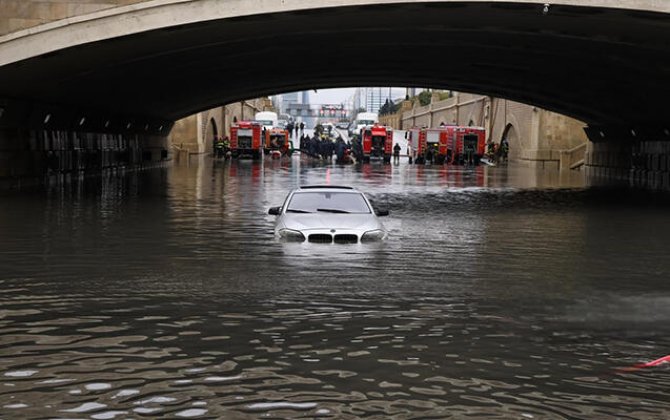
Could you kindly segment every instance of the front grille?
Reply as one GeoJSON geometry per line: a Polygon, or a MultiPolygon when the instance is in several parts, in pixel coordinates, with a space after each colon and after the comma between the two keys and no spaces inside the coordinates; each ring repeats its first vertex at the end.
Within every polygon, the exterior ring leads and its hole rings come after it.
{"type": "Polygon", "coordinates": [[[337,234],[339,235],[335,235],[334,242],[337,243],[341,243],[345,244],[350,243],[357,243],[358,239],[357,235],[353,234],[337,234]]]}
{"type": "Polygon", "coordinates": [[[331,234],[310,234],[308,238],[309,242],[322,243],[331,243],[333,239],[331,234]]]}

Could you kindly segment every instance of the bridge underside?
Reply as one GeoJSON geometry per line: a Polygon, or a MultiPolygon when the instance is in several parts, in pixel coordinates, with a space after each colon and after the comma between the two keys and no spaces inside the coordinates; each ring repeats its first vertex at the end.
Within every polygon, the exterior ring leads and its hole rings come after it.
{"type": "MultiPolygon", "coordinates": [[[[300,11],[250,15],[214,20],[202,5],[221,8],[221,2],[205,0],[198,2],[174,2],[175,7],[185,7],[202,14],[203,22],[175,25],[73,46],[0,67],[0,151],[0,178],[42,173],[48,168],[58,171],[105,167],[107,160],[123,164],[165,159],[165,138],[175,120],[197,112],[243,99],[282,92],[331,87],[370,86],[412,86],[442,88],[490,95],[530,104],[586,121],[591,143],[586,165],[625,179],[632,171],[644,179],[651,172],[663,174],[662,185],[670,190],[670,131],[666,100],[670,95],[670,20],[668,14],[608,8],[513,2],[419,1],[403,3],[307,9],[300,11]],[[87,142],[94,145],[87,148],[92,156],[82,156],[76,149],[87,142]],[[54,150],[60,153],[59,161],[51,160],[54,150]]],[[[93,22],[73,23],[79,30],[104,31],[93,22]]],[[[116,16],[119,26],[130,21],[142,23],[139,16],[116,16]]],[[[71,29],[66,25],[53,29],[53,36],[71,29]]],[[[658,175],[646,183],[658,186],[658,175]]]]}
{"type": "Polygon", "coordinates": [[[547,13],[541,5],[517,3],[415,2],[399,4],[359,7],[344,7],[216,20],[158,30],[77,46],[0,68],[0,98],[5,98],[6,114],[13,115],[11,103],[32,111],[31,122],[39,125],[46,113],[53,114],[52,124],[59,120],[56,110],[68,110],[67,125],[80,120],[83,114],[97,115],[89,120],[105,126],[111,119],[124,128],[133,117],[137,122],[133,126],[167,127],[169,122],[205,109],[238,100],[268,94],[315,88],[355,86],[425,86],[486,94],[532,104],[580,119],[595,127],[653,127],[661,131],[667,119],[670,67],[670,19],[665,15],[622,10],[551,5],[547,13]]]}

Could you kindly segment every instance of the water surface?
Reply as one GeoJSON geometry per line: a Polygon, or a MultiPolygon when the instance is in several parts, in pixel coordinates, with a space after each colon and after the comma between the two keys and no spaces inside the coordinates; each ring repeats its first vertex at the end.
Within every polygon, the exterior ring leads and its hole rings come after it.
{"type": "Polygon", "coordinates": [[[670,370],[667,366],[624,372],[617,369],[670,354],[670,264],[667,259],[670,231],[667,197],[617,189],[591,188],[579,172],[561,174],[521,168],[453,168],[371,165],[361,167],[315,164],[295,158],[291,161],[219,162],[205,159],[199,164],[91,178],[66,186],[2,194],[0,204],[0,418],[346,418],[415,418],[662,419],[670,416],[670,370]],[[274,218],[266,209],[281,204],[290,187],[307,184],[353,184],[392,213],[383,221],[392,234],[381,244],[339,245],[276,243],[272,236],[274,218]]]}

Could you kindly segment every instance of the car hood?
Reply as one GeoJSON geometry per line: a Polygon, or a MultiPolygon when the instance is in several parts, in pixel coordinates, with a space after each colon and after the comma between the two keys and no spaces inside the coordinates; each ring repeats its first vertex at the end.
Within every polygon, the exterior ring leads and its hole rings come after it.
{"type": "Polygon", "coordinates": [[[294,230],[329,229],[363,229],[367,230],[382,229],[381,225],[372,214],[343,214],[323,213],[297,214],[285,214],[283,218],[283,223],[286,228],[294,230]]]}

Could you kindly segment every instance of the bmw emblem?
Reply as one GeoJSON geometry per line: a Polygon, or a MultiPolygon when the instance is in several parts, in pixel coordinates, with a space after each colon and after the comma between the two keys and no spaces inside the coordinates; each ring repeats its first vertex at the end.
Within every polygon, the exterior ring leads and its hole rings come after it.
{"type": "Polygon", "coordinates": [[[335,229],[331,229],[330,231],[331,233],[335,233],[337,231],[335,229]]]}

